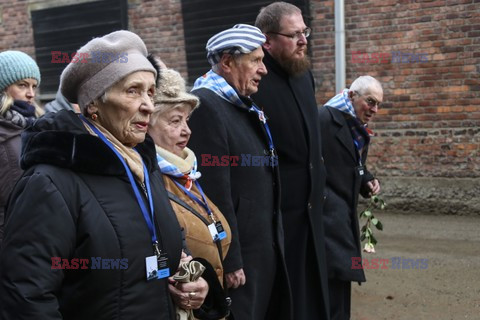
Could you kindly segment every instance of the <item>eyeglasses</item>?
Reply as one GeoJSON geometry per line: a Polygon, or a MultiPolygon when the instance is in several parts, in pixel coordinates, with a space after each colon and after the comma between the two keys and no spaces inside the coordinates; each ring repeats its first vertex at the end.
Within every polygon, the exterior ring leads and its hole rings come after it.
{"type": "MultiPolygon", "coordinates": [[[[365,99],[365,101],[370,107],[374,107],[376,106],[380,107],[380,102],[373,98],[369,97],[365,99]]],[[[359,96],[364,96],[359,93],[360,92],[355,91],[355,93],[359,96]]]]}
{"type": "Polygon", "coordinates": [[[310,36],[312,29],[308,27],[302,31],[293,33],[294,34],[286,34],[278,32],[272,32],[274,31],[268,32],[266,33],[268,33],[280,35],[288,38],[293,39],[298,41],[300,39],[301,35],[305,36],[305,38],[308,38],[310,36]]]}
{"type": "Polygon", "coordinates": [[[380,107],[380,102],[370,97],[365,99],[366,103],[371,107],[375,107],[376,106],[380,107]]]}

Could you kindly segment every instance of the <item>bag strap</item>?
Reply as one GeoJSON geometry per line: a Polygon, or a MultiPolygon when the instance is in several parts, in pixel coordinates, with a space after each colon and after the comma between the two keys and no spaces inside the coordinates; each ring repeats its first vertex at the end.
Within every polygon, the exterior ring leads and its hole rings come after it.
{"type": "MultiPolygon", "coordinates": [[[[206,218],[180,198],[174,194],[172,192],[168,191],[168,195],[169,199],[180,205],[189,211],[197,217],[207,226],[210,224],[206,218]]],[[[221,241],[215,241],[222,265],[223,265],[223,253],[221,245],[221,241]]],[[[225,293],[227,297],[227,299],[231,299],[228,295],[228,290],[226,281],[225,277],[225,273],[223,273],[223,285],[225,293]]]]}

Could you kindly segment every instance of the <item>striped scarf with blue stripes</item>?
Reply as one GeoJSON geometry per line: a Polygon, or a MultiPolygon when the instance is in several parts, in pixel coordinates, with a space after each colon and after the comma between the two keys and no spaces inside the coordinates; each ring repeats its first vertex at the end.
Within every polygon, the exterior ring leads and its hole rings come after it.
{"type": "Polygon", "coordinates": [[[185,159],[182,158],[156,145],[157,154],[156,155],[158,164],[162,173],[163,174],[174,177],[178,180],[185,179],[185,189],[190,190],[194,182],[201,177],[201,173],[197,169],[197,161],[195,156],[193,152],[187,147],[184,149],[185,159]]]}
{"type": "Polygon", "coordinates": [[[234,89],[228,84],[224,78],[217,74],[212,70],[211,70],[205,74],[197,79],[194,84],[192,91],[201,88],[205,88],[215,92],[218,96],[231,103],[238,106],[248,107],[245,104],[240,98],[234,89]]]}
{"type": "Polygon", "coordinates": [[[345,119],[349,128],[356,147],[359,151],[360,156],[364,146],[369,145],[370,139],[368,131],[367,133],[366,125],[361,124],[356,115],[355,110],[351,101],[348,95],[349,89],[345,89],[340,93],[330,99],[325,105],[336,109],[346,114],[345,119]]]}
{"type": "Polygon", "coordinates": [[[343,91],[332,98],[324,105],[340,110],[342,112],[349,114],[353,117],[356,118],[356,114],[353,106],[351,101],[348,96],[348,89],[344,89],[343,91]]]}

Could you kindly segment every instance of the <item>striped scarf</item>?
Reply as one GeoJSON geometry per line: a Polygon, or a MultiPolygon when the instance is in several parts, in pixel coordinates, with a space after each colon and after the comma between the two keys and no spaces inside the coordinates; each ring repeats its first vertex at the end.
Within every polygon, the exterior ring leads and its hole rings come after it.
{"type": "Polygon", "coordinates": [[[212,70],[210,70],[205,74],[197,79],[194,84],[192,91],[200,88],[204,88],[208,89],[212,91],[225,100],[237,106],[241,106],[249,108],[245,104],[240,98],[235,90],[228,84],[224,78],[217,74],[212,70]]]}
{"type": "Polygon", "coordinates": [[[370,139],[370,135],[367,129],[366,125],[361,124],[356,115],[355,110],[351,101],[348,95],[349,89],[344,89],[343,91],[332,98],[324,106],[329,106],[338,110],[344,113],[346,122],[350,129],[352,137],[356,146],[360,153],[362,152],[364,146],[369,144],[370,139]]]}
{"type": "Polygon", "coordinates": [[[267,123],[267,119],[268,119],[262,110],[256,106],[252,100],[250,100],[251,104],[251,108],[247,106],[238,95],[236,91],[227,83],[225,79],[217,74],[212,70],[211,70],[205,74],[197,79],[194,84],[192,91],[196,89],[203,88],[209,89],[215,93],[220,97],[234,105],[248,109],[251,112],[255,112],[258,116],[259,121],[262,123],[268,136],[269,146],[270,152],[272,157],[274,156],[275,150],[272,137],[267,123]]]}
{"type": "Polygon", "coordinates": [[[193,184],[193,182],[201,177],[201,173],[197,171],[197,161],[195,155],[192,150],[186,147],[183,151],[183,158],[176,155],[156,145],[157,161],[161,171],[164,174],[176,178],[176,180],[185,179],[185,189],[190,190],[193,184]]]}
{"type": "Polygon", "coordinates": [[[342,112],[345,113],[349,114],[353,117],[356,118],[356,114],[353,106],[348,96],[348,89],[344,89],[341,93],[338,94],[334,97],[329,100],[325,105],[337,109],[342,112]]]}

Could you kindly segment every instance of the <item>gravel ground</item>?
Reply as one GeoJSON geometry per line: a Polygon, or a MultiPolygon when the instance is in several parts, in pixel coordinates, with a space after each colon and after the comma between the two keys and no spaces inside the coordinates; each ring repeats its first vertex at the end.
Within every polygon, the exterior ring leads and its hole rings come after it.
{"type": "Polygon", "coordinates": [[[364,254],[363,258],[389,259],[388,269],[366,269],[367,282],[360,286],[352,284],[352,320],[441,320],[480,319],[480,216],[454,216],[408,215],[383,212],[377,212],[376,215],[384,225],[384,230],[373,232],[378,240],[375,254],[364,254]],[[400,257],[406,265],[400,268],[392,266],[392,258],[400,257]],[[412,268],[411,261],[405,259],[425,259],[416,268],[412,268]]]}

